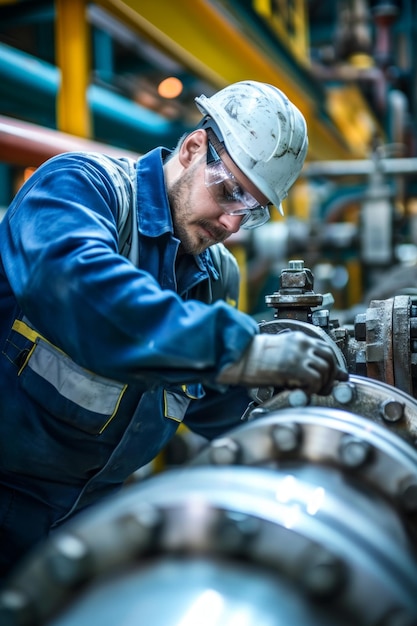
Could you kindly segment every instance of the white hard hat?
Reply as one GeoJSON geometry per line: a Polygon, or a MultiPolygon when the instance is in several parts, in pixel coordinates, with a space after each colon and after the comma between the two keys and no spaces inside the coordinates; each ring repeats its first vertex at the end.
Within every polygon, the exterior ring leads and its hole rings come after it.
{"type": "Polygon", "coordinates": [[[283,215],[281,203],[287,195],[290,188],[298,177],[304,163],[308,146],[307,128],[304,117],[295,105],[291,103],[282,91],[272,85],[255,81],[248,80],[235,83],[221,90],[210,97],[202,95],[195,99],[197,106],[202,113],[211,117],[220,129],[227,152],[239,168],[283,215]]]}

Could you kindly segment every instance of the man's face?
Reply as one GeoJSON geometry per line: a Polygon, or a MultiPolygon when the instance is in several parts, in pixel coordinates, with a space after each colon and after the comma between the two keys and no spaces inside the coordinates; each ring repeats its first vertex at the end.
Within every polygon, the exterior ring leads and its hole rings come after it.
{"type": "MultiPolygon", "coordinates": [[[[184,149],[185,154],[193,153],[189,161],[183,158],[182,163],[187,165],[179,176],[170,183],[167,190],[170,203],[174,227],[174,233],[181,242],[183,252],[196,255],[201,253],[210,246],[219,242],[223,242],[240,228],[243,216],[228,213],[220,204],[225,191],[222,184],[218,190],[219,196],[216,201],[216,194],[206,186],[205,173],[207,162],[207,137],[205,132],[197,131],[193,138],[198,140],[190,143],[196,150],[187,152],[187,143],[184,149]]],[[[227,169],[240,187],[256,197],[259,203],[267,204],[268,202],[238,168],[226,152],[222,150],[221,159],[227,169]]]]}
{"type": "Polygon", "coordinates": [[[238,231],[242,220],[241,216],[226,215],[213,198],[205,186],[204,179],[206,156],[204,155],[188,167],[181,176],[168,187],[168,195],[173,219],[175,236],[181,241],[183,251],[189,254],[198,255],[210,246],[219,242],[223,242],[234,233],[238,231]]]}

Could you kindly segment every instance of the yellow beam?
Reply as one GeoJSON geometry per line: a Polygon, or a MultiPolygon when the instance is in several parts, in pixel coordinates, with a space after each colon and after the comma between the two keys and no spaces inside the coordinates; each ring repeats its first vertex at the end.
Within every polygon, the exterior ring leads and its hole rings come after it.
{"type": "Polygon", "coordinates": [[[277,62],[252,41],[250,32],[244,32],[234,20],[228,20],[227,15],[215,3],[203,0],[105,0],[98,0],[98,3],[180,63],[190,71],[217,89],[234,82],[246,79],[253,79],[271,83],[281,88],[305,115],[309,129],[310,141],[309,157],[316,159],[341,159],[365,156],[357,153],[353,156],[338,129],[331,121],[323,122],[318,107],[323,105],[307,95],[296,76],[289,74],[287,68],[281,68],[277,62]]]}
{"type": "Polygon", "coordinates": [[[308,36],[307,27],[308,23],[307,18],[306,0],[293,0],[290,2],[287,0],[252,0],[253,7],[258,14],[261,15],[278,35],[281,41],[285,42],[292,53],[301,63],[305,63],[308,56],[308,36]]]}
{"type": "MultiPolygon", "coordinates": [[[[169,56],[176,60],[191,72],[199,76],[204,80],[218,88],[224,87],[228,82],[224,77],[204,61],[190,52],[180,43],[181,39],[173,38],[158,27],[141,14],[141,3],[121,0],[97,0],[97,4],[108,10],[113,15],[128,25],[134,30],[149,40],[158,48],[169,56]]],[[[156,5],[163,11],[165,10],[165,0],[160,3],[156,5]]]]}
{"type": "Polygon", "coordinates": [[[56,42],[57,65],[61,72],[61,79],[57,102],[57,126],[60,131],[87,138],[91,136],[91,118],[87,100],[87,91],[89,80],[90,62],[89,34],[88,23],[86,17],[86,0],[55,0],[56,14],[55,30],[56,42]]]}
{"type": "Polygon", "coordinates": [[[258,49],[250,40],[250,33],[243,33],[234,22],[228,21],[225,13],[219,11],[215,4],[204,0],[158,0],[99,0],[100,4],[105,5],[113,12],[129,20],[131,25],[136,27],[151,41],[190,70],[218,89],[236,81],[250,78],[274,83],[278,86],[285,83],[285,90],[289,97],[297,104],[305,103],[306,96],[300,93],[300,89],[292,78],[283,74],[269,57],[258,49]]]}

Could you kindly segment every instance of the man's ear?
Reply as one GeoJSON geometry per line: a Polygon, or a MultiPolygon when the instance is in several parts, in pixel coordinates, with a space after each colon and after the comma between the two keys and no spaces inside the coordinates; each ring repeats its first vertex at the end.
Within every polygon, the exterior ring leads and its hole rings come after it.
{"type": "Polygon", "coordinates": [[[182,143],[179,152],[179,161],[184,168],[188,167],[206,153],[207,147],[207,132],[203,129],[197,129],[189,134],[182,143]]]}

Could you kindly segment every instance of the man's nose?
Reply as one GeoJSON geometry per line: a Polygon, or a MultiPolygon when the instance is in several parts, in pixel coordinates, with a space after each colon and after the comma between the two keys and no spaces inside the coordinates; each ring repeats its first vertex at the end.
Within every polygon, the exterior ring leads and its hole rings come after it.
{"type": "Polygon", "coordinates": [[[243,216],[239,215],[231,215],[226,213],[222,213],[218,220],[221,224],[227,231],[231,233],[235,233],[239,230],[242,220],[243,216]]]}

